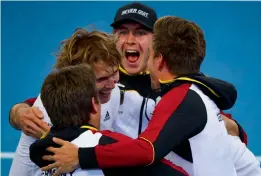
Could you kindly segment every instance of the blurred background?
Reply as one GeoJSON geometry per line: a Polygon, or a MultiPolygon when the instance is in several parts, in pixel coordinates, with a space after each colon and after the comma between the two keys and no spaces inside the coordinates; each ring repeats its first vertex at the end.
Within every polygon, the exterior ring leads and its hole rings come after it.
{"type": "MultiPolygon", "coordinates": [[[[21,133],[11,128],[8,117],[10,108],[16,103],[21,102],[28,98],[38,96],[42,82],[53,66],[55,59],[52,54],[57,51],[60,41],[71,36],[74,31],[77,27],[84,27],[90,24],[94,24],[97,29],[108,32],[113,31],[110,26],[117,8],[129,2],[123,2],[1,2],[1,55],[1,161],[1,172],[3,176],[8,175],[9,170],[16,147],[21,133]]],[[[234,84],[238,91],[238,97],[237,102],[233,108],[228,111],[243,127],[248,135],[248,147],[257,157],[261,155],[261,71],[261,22],[260,18],[261,14],[261,2],[166,2],[153,2],[145,1],[144,3],[156,9],[159,17],[166,15],[173,15],[194,21],[203,29],[207,43],[207,55],[202,67],[202,71],[207,75],[220,78],[230,82],[234,84]]]]}

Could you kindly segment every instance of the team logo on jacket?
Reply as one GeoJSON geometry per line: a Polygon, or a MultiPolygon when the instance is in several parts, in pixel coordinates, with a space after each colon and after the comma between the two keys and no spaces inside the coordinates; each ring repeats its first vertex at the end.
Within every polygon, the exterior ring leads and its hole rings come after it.
{"type": "Polygon", "coordinates": [[[108,110],[104,118],[104,122],[109,120],[110,118],[110,117],[108,110]]]}

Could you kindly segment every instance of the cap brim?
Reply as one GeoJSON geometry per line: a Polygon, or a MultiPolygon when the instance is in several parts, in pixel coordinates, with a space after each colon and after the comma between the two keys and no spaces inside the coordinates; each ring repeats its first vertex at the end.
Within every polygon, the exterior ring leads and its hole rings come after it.
{"type": "Polygon", "coordinates": [[[121,19],[117,21],[115,21],[109,26],[112,26],[114,28],[121,27],[119,26],[125,23],[136,22],[142,25],[146,28],[150,30],[151,31],[153,31],[153,27],[152,27],[137,19],[131,18],[132,19],[128,18],[123,18],[125,19],[121,19]]]}

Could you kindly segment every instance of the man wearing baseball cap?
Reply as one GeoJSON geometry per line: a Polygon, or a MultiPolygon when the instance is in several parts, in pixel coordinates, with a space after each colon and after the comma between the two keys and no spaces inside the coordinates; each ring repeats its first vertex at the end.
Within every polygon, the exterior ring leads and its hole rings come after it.
{"type": "Polygon", "coordinates": [[[134,2],[121,7],[117,11],[115,15],[114,20],[112,24],[114,34],[118,37],[116,44],[118,50],[122,55],[122,60],[120,70],[120,82],[126,86],[139,92],[143,97],[152,96],[151,82],[149,73],[147,70],[147,63],[149,54],[148,49],[152,41],[153,26],[157,19],[157,15],[155,10],[145,5],[138,2],[134,2]]]}

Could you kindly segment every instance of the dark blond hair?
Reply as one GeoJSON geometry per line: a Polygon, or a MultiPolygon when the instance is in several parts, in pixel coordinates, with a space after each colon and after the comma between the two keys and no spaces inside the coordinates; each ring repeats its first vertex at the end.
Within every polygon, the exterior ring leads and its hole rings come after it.
{"type": "Polygon", "coordinates": [[[115,39],[113,35],[110,35],[104,32],[94,31],[90,32],[82,28],[78,28],[74,33],[71,38],[68,39],[61,42],[59,48],[60,52],[56,55],[57,57],[57,61],[55,67],[59,69],[66,66],[79,64],[84,63],[91,65],[98,62],[102,62],[112,67],[115,66],[119,66],[121,60],[121,56],[116,47],[115,43],[115,39]]]}
{"type": "Polygon", "coordinates": [[[170,72],[177,75],[181,75],[193,73],[196,73],[200,71],[200,66],[204,59],[205,55],[206,45],[203,32],[195,23],[177,17],[171,16],[166,16],[157,20],[154,26],[153,44],[152,46],[156,57],[160,54],[163,56],[163,60],[167,63],[168,68],[170,72]]]}

